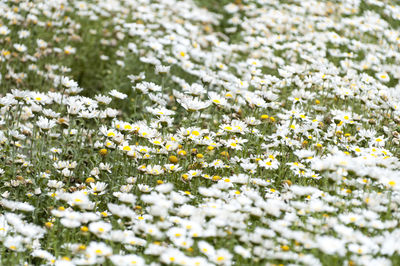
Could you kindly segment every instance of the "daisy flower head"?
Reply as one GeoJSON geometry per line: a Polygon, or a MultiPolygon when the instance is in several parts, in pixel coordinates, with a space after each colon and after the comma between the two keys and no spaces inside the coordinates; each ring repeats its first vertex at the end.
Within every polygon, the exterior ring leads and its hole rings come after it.
{"type": "Polygon", "coordinates": [[[156,65],[155,69],[155,73],[158,74],[165,74],[169,73],[171,66],[156,65]]]}
{"type": "Polygon", "coordinates": [[[25,45],[21,44],[14,44],[14,48],[19,52],[22,53],[26,51],[27,49],[27,47],[25,45]]]}
{"type": "Polygon", "coordinates": [[[186,96],[185,97],[179,98],[177,99],[178,103],[180,103],[182,107],[189,111],[196,111],[204,109],[210,106],[212,102],[208,101],[202,101],[198,98],[186,96]]]}
{"type": "Polygon", "coordinates": [[[119,99],[123,99],[127,98],[127,95],[118,91],[114,89],[115,90],[110,91],[109,94],[114,97],[119,99]]]}
{"type": "Polygon", "coordinates": [[[7,35],[11,32],[8,28],[7,26],[3,25],[1,26],[0,27],[0,35],[4,35],[3,36],[7,35]]]}
{"type": "Polygon", "coordinates": [[[55,120],[44,118],[46,117],[39,117],[38,121],[36,123],[37,126],[44,131],[47,131],[53,128],[56,124],[55,120]]]}
{"type": "Polygon", "coordinates": [[[209,92],[208,94],[210,101],[218,106],[228,106],[228,101],[226,99],[215,92],[209,92]]]}
{"type": "Polygon", "coordinates": [[[113,255],[112,248],[102,242],[90,242],[89,246],[86,249],[85,253],[87,258],[96,257],[104,257],[113,255]]]}
{"type": "Polygon", "coordinates": [[[390,75],[389,77],[388,73],[384,72],[379,72],[375,74],[375,77],[379,80],[383,82],[385,82],[385,83],[390,81],[390,75]]]}

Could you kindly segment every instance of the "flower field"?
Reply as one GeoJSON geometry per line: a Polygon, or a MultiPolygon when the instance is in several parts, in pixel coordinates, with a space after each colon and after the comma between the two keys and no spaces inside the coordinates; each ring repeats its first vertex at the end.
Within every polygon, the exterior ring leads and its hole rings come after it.
{"type": "Polygon", "coordinates": [[[310,0],[91,0],[85,1],[49,0],[0,0],[0,265],[189,265],[372,265],[377,266],[400,265],[400,6],[397,1],[359,0],[324,1],[310,0]]]}

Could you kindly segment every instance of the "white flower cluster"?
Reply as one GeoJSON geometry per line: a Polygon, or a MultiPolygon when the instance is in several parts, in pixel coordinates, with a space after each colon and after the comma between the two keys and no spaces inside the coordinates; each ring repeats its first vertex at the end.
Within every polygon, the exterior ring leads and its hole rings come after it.
{"type": "Polygon", "coordinates": [[[117,0],[77,1],[34,1],[21,0],[0,2],[0,209],[0,244],[4,252],[0,256],[0,264],[37,265],[274,265],[278,264],[331,265],[399,265],[400,175],[400,60],[399,3],[392,1],[363,0],[323,1],[284,1],[240,0],[224,5],[218,0],[206,9],[197,5],[208,5],[211,1],[121,1],[117,0]]]}

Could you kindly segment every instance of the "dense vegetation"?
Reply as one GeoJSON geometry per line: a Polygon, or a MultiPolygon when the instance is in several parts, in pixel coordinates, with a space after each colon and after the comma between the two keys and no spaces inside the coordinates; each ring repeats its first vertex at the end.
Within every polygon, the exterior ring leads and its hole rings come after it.
{"type": "Polygon", "coordinates": [[[50,1],[0,0],[0,265],[229,265],[399,265],[400,173],[400,31],[400,7],[396,1],[358,0],[329,1],[299,0],[288,1],[266,0],[211,1],[143,0],[50,1]]]}

